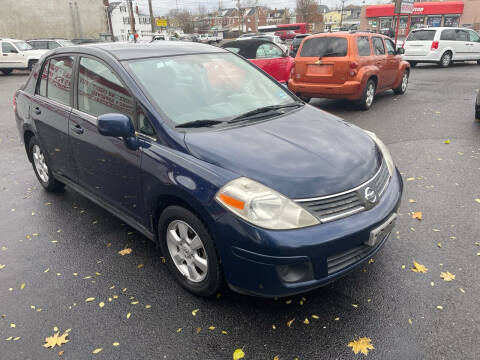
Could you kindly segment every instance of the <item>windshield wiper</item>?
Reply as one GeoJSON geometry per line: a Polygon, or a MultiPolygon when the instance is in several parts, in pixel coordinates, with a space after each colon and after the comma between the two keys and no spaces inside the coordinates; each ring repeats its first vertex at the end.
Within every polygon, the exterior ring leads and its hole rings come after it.
{"type": "Polygon", "coordinates": [[[305,104],[302,102],[297,102],[288,104],[280,105],[272,105],[258,108],[240,115],[227,122],[229,123],[233,123],[249,119],[250,118],[255,117],[255,114],[256,115],[285,108],[295,107],[302,106],[305,104]]]}
{"type": "Polygon", "coordinates": [[[181,124],[176,126],[176,128],[196,128],[213,126],[214,125],[225,122],[226,121],[216,120],[197,120],[188,122],[181,124]]]}
{"type": "Polygon", "coordinates": [[[330,56],[343,56],[343,52],[328,52],[324,54],[323,53],[320,57],[319,55],[319,60],[323,58],[323,57],[330,56]]]}

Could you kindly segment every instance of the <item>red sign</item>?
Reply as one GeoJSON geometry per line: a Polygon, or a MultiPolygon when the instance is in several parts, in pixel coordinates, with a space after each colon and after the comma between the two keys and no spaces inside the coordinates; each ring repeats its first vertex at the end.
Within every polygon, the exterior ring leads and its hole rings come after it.
{"type": "MultiPolygon", "coordinates": [[[[446,2],[415,2],[414,4],[413,15],[432,15],[455,14],[462,14],[464,9],[464,3],[461,1],[450,1],[446,2]]],[[[394,12],[394,4],[388,4],[384,5],[375,5],[367,6],[366,11],[366,18],[377,17],[381,17],[392,16],[396,15],[394,12]]]]}

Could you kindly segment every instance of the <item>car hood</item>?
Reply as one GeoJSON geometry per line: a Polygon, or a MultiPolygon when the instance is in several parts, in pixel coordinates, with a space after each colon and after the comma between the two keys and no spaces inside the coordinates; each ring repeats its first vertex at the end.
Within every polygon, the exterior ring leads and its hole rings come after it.
{"type": "Polygon", "coordinates": [[[314,197],[338,193],[358,186],[373,176],[381,163],[381,157],[373,140],[361,129],[325,112],[308,105],[302,108],[271,120],[211,131],[195,132],[187,132],[185,136],[186,145],[193,156],[259,182],[293,199],[314,197]]]}

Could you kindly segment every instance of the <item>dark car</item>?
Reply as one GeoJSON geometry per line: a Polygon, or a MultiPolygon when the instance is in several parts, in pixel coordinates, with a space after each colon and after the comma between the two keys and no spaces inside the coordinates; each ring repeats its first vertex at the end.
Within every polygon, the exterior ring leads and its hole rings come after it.
{"type": "Polygon", "coordinates": [[[303,40],[304,39],[308,36],[312,35],[310,34],[297,34],[292,42],[292,43],[290,46],[290,50],[289,55],[294,58],[295,58],[297,52],[303,40]]]}
{"type": "Polygon", "coordinates": [[[477,94],[475,106],[475,118],[480,121],[480,91],[477,91],[477,94]]]}
{"type": "Polygon", "coordinates": [[[286,88],[266,76],[255,66],[241,57],[218,47],[186,42],[160,42],[156,44],[113,43],[55,49],[42,58],[24,86],[14,94],[14,109],[18,130],[39,182],[48,191],[55,191],[67,185],[114,214],[160,246],[173,275],[183,287],[195,294],[205,296],[217,293],[224,283],[240,292],[265,296],[285,296],[316,288],[344,275],[374,255],[385,242],[393,227],[402,192],[402,180],[385,145],[374,135],[302,102],[286,88]]]}

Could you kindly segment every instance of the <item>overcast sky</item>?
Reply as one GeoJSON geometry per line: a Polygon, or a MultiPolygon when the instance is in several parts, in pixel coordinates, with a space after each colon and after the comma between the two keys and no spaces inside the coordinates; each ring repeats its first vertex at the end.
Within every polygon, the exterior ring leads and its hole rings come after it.
{"type": "MultiPolygon", "coordinates": [[[[203,4],[210,10],[218,7],[218,0],[152,0],[155,15],[162,15],[167,14],[168,10],[176,8],[176,1],[178,1],[178,5],[179,9],[187,8],[191,10],[197,9],[199,4],[203,4]]],[[[295,8],[296,0],[258,0],[258,5],[266,5],[272,8],[295,8]]],[[[346,0],[345,5],[353,4],[358,5],[391,2],[387,0],[346,0]]],[[[340,0],[321,0],[320,3],[330,7],[334,7],[341,4],[340,0]]],[[[237,6],[237,0],[222,0],[223,6],[224,8],[235,7],[237,6]]],[[[148,0],[134,0],[139,4],[144,12],[148,12],[148,0]]]]}

